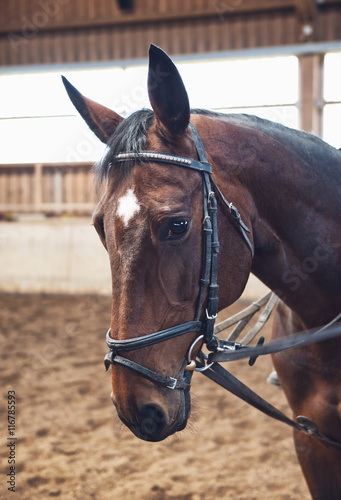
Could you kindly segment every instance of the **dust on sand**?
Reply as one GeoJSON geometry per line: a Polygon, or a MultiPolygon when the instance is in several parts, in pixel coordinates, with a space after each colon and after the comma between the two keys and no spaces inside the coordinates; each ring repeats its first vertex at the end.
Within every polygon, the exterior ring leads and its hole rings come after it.
{"type": "MultiPolygon", "coordinates": [[[[191,391],[193,403],[192,415],[186,429],[160,443],[141,442],[120,422],[110,401],[111,377],[104,371],[103,358],[106,352],[105,335],[110,315],[110,299],[105,297],[35,296],[2,296],[1,300],[0,346],[1,410],[0,420],[2,464],[0,498],[43,499],[58,497],[62,499],[139,500],[214,500],[218,499],[245,500],[306,500],[310,498],[296,458],[290,429],[255,410],[198,373],[194,375],[191,391]],[[16,390],[16,494],[7,490],[6,475],[9,470],[7,440],[7,390],[16,390]]],[[[229,364],[229,370],[280,409],[290,415],[282,390],[264,383],[271,369],[271,358],[259,358],[252,369],[245,360],[229,364]]],[[[246,305],[237,302],[231,309],[232,314],[246,305]]],[[[266,338],[270,335],[270,324],[266,329],[266,338]]]]}

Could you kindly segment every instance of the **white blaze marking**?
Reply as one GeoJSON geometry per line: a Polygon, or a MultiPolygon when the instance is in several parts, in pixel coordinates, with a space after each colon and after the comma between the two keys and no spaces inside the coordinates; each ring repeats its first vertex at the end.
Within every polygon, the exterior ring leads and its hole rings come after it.
{"type": "Polygon", "coordinates": [[[131,218],[140,210],[140,206],[138,202],[137,198],[132,189],[128,189],[125,195],[120,198],[118,202],[118,207],[117,214],[123,218],[124,225],[126,226],[131,218]]]}

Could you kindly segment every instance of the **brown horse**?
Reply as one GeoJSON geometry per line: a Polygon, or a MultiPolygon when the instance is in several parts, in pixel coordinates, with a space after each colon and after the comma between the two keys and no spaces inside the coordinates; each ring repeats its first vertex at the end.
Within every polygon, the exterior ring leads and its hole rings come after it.
{"type": "MultiPolygon", "coordinates": [[[[107,182],[106,190],[94,214],[94,225],[109,255],[112,272],[113,296],[110,341],[125,345],[124,352],[112,366],[112,398],[120,418],[139,438],[157,442],[184,428],[190,413],[189,379],[192,372],[186,371],[188,350],[199,335],[197,324],[213,319],[214,314],[204,312],[208,293],[201,300],[206,252],[202,227],[206,211],[204,174],[199,168],[186,168],[186,158],[203,160],[190,121],[198,131],[213,169],[213,190],[217,196],[217,216],[220,248],[219,259],[219,310],[239,299],[251,271],[283,299],[276,314],[274,338],[326,324],[341,311],[341,153],[318,138],[253,116],[219,114],[200,110],[190,111],[186,90],[175,66],[162,50],[152,46],[150,50],[148,89],[152,110],[142,110],[124,119],[114,112],[81,95],[69,82],[64,81],[70,98],[91,129],[108,147],[105,157],[96,167],[99,180],[107,182]],[[242,222],[238,224],[225,198],[238,208],[242,222]],[[143,341],[161,330],[162,339],[156,344],[143,341]],[[158,157],[145,151],[163,153],[158,157]],[[133,338],[131,348],[124,343],[133,338]]],[[[274,363],[281,383],[295,416],[304,415],[314,420],[322,433],[341,443],[341,340],[335,339],[274,355],[274,363]]],[[[313,499],[337,500],[341,498],[341,449],[295,430],[296,450],[313,499]]],[[[202,343],[202,338],[194,348],[196,354],[202,343]]]]}

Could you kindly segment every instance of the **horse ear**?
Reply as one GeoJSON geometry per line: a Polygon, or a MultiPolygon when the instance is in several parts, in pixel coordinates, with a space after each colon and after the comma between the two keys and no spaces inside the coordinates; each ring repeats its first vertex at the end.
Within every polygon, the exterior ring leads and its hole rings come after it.
{"type": "Polygon", "coordinates": [[[151,45],[149,51],[148,91],[150,102],[156,116],[167,132],[172,136],[180,136],[186,129],[189,123],[190,115],[190,109],[188,97],[184,84],[176,67],[168,55],[158,47],[151,45]]]}
{"type": "Polygon", "coordinates": [[[102,142],[107,143],[110,137],[114,132],[119,123],[124,119],[115,112],[104,106],[99,104],[84,96],[63,76],[62,77],[63,83],[68,94],[73,104],[90,128],[102,142]]]}

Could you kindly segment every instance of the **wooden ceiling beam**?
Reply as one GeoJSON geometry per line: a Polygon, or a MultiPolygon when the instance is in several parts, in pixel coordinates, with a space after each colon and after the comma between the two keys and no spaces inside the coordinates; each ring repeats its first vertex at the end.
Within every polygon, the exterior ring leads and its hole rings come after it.
{"type": "Polygon", "coordinates": [[[133,9],[128,11],[119,8],[118,2],[111,0],[55,0],[0,0],[0,33],[4,34],[13,33],[29,33],[69,29],[93,28],[108,26],[117,26],[129,24],[146,24],[150,23],[178,21],[193,19],[218,17],[222,19],[238,14],[243,14],[273,12],[280,10],[296,10],[300,17],[308,13],[312,15],[314,10],[321,9],[330,4],[341,4],[341,0],[257,0],[212,0],[208,2],[189,0],[180,4],[175,8],[173,3],[163,2],[157,3],[147,0],[135,0],[133,9]]]}
{"type": "Polygon", "coordinates": [[[111,15],[108,16],[108,7],[104,0],[94,3],[84,0],[76,0],[71,3],[64,0],[52,0],[44,2],[43,0],[0,0],[1,11],[0,33],[19,33],[26,29],[28,31],[34,27],[41,32],[74,28],[88,28],[129,24],[141,24],[214,17],[221,17],[225,18],[237,14],[244,14],[261,12],[294,9],[296,0],[243,0],[213,0],[207,3],[190,1],[184,2],[180,8],[175,9],[166,3],[163,9],[157,8],[154,2],[143,1],[135,2],[136,7],[130,11],[121,10],[116,3],[110,7],[111,15]]]}

